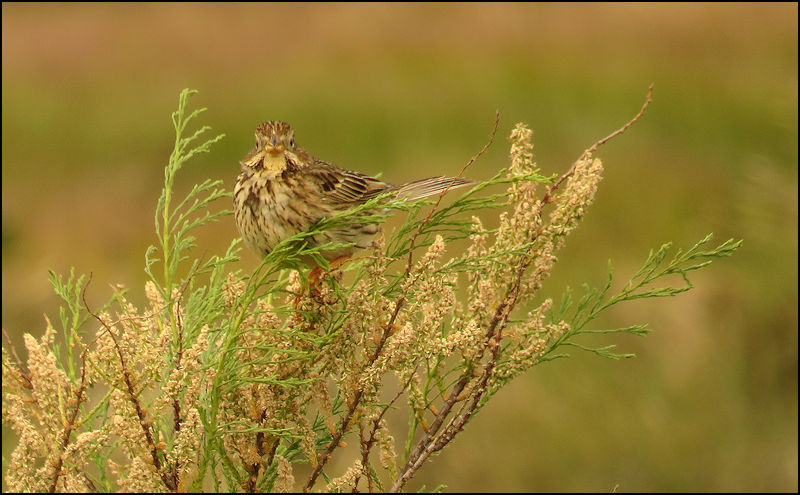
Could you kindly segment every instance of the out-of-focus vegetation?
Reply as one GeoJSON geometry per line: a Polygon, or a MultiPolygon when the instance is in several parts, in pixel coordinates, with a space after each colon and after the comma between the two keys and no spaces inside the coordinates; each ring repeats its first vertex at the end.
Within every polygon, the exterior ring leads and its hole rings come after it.
{"type": "MultiPolygon", "coordinates": [[[[169,113],[183,87],[199,88],[198,104],[210,108],[204,119],[227,137],[185,172],[182,187],[212,176],[231,186],[258,122],[276,118],[291,122],[302,145],[324,160],[397,182],[434,174],[454,174],[486,141],[497,108],[501,113],[501,137],[519,120],[535,129],[536,160],[546,173],[566,170],[588,145],[620,126],[638,110],[649,83],[655,83],[655,101],[639,125],[599,150],[607,171],[594,206],[561,255],[550,290],[586,281],[599,285],[610,256],[622,281],[636,268],[648,249],[669,240],[688,246],[707,232],[746,240],[737,255],[697,275],[695,292],[659,304],[641,303],[608,315],[606,326],[648,321],[656,331],[644,340],[619,338],[620,350],[637,353],[638,359],[612,363],[587,355],[540,366],[499,394],[455,443],[417,476],[409,490],[448,479],[448,490],[666,490],[797,491],[797,5],[299,5],[28,5],[2,4],[2,166],[3,326],[20,350],[22,331],[39,335],[44,329],[42,313],[56,316],[58,301],[48,283],[47,270],[94,272],[88,300],[105,300],[108,283],[125,283],[134,302],[143,302],[143,250],[154,241],[152,218],[171,144],[169,113]]],[[[210,253],[220,253],[237,233],[231,218],[209,228],[199,244],[210,253]]],[[[469,172],[480,179],[506,164],[507,144],[499,141],[469,172]]],[[[241,268],[253,269],[257,259],[244,251],[241,268]]],[[[4,457],[12,445],[4,434],[4,457]]]]}

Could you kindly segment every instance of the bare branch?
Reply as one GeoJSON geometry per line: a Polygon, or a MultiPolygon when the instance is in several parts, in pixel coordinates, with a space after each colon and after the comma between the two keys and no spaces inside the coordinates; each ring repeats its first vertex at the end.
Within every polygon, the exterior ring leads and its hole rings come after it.
{"type": "Polygon", "coordinates": [[[559,177],[557,181],[547,189],[546,193],[541,202],[543,205],[552,202],[552,194],[561,184],[565,180],[574,174],[576,168],[578,163],[586,159],[601,146],[617,136],[622,134],[642,117],[650,103],[652,102],[653,84],[651,84],[648,89],[646,99],[642,107],[635,117],[634,117],[622,127],[606,137],[596,142],[583,152],[581,156],[571,167],[566,173],[559,177]]]}
{"type": "Polygon", "coordinates": [[[162,465],[151,430],[152,423],[148,422],[146,411],[141,405],[131,378],[131,374],[128,367],[122,350],[112,330],[106,322],[97,314],[91,310],[86,298],[86,290],[92,278],[91,271],[82,291],[82,301],[88,313],[94,317],[104,328],[111,339],[119,358],[124,382],[129,400],[130,400],[139,419],[139,423],[142,428],[146,438],[147,444],[146,446],[150,452],[152,460],[158,474],[167,488],[173,491],[177,490],[177,480],[170,476],[162,469],[162,465]]]}
{"type": "Polygon", "coordinates": [[[411,238],[409,248],[409,254],[404,277],[408,276],[412,267],[413,257],[413,252],[416,240],[424,228],[430,221],[433,215],[437,210],[444,196],[450,189],[457,179],[462,177],[467,168],[473,164],[478,158],[484,154],[493,143],[499,126],[500,113],[498,109],[496,113],[494,125],[488,141],[479,152],[474,155],[462,168],[457,176],[454,177],[450,184],[439,194],[436,202],[429,212],[427,216],[419,225],[415,233],[411,238]]]}
{"type": "Polygon", "coordinates": [[[61,469],[63,465],[63,454],[69,444],[70,437],[72,432],[76,427],[77,418],[79,413],[81,404],[86,400],[86,355],[87,349],[84,349],[81,354],[81,379],[79,387],[74,391],[74,395],[69,402],[73,407],[68,419],[66,421],[60,440],[58,457],[53,464],[52,482],[49,488],[49,493],[55,493],[59,478],[62,473],[61,469]]]}
{"type": "Polygon", "coordinates": [[[24,382],[22,386],[27,389],[31,389],[33,386],[31,380],[30,374],[23,362],[20,359],[17,354],[14,346],[12,341],[4,329],[2,329],[2,334],[5,338],[14,360],[18,368],[20,375],[24,382]]]}

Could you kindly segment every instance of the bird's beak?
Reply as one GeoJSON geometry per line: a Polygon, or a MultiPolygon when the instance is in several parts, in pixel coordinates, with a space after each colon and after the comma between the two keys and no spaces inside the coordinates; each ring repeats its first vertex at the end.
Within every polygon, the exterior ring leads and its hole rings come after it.
{"type": "Polygon", "coordinates": [[[265,146],[265,151],[271,155],[278,155],[284,152],[284,145],[276,136],[272,136],[269,141],[265,146]]]}

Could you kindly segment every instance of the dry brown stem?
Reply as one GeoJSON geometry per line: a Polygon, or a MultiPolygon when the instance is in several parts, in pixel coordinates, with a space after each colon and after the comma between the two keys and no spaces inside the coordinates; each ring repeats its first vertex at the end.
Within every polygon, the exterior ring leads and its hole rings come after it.
{"type": "Polygon", "coordinates": [[[72,431],[76,429],[76,423],[81,405],[86,399],[85,391],[87,386],[86,379],[86,348],[81,352],[81,381],[79,386],[74,392],[74,405],[67,420],[62,434],[60,440],[58,457],[53,466],[52,482],[49,488],[49,493],[55,493],[63,464],[64,459],[63,455],[69,443],[72,431]]]}
{"type": "MultiPolygon", "coordinates": [[[[341,426],[334,434],[331,440],[311,474],[304,488],[304,492],[309,492],[314,485],[320,473],[329,459],[332,452],[338,447],[342,437],[349,427],[364,394],[364,389],[360,388],[356,392],[352,401],[341,422],[341,426]]],[[[393,310],[368,364],[374,363],[380,355],[391,333],[395,322],[406,301],[404,296],[400,295],[395,303],[393,310]]],[[[413,265],[413,253],[416,240],[437,209],[443,197],[452,186],[450,186],[441,192],[436,202],[426,218],[420,224],[410,241],[408,259],[403,277],[405,280],[410,275],[413,265]]],[[[499,110],[496,115],[493,129],[489,139],[482,149],[465,164],[457,176],[453,178],[453,182],[462,176],[466,169],[485,153],[493,142],[499,125],[499,110]]]]}
{"type": "Polygon", "coordinates": [[[27,389],[31,389],[33,386],[31,381],[30,374],[24,364],[20,359],[17,354],[13,343],[4,329],[2,329],[2,333],[5,339],[10,350],[15,363],[19,371],[19,375],[23,381],[22,386],[27,389]]]}
{"type": "MultiPolygon", "coordinates": [[[[476,385],[469,389],[466,397],[461,397],[473,378],[472,370],[468,369],[463,372],[461,377],[449,394],[434,420],[427,428],[411,453],[390,491],[398,493],[431,454],[442,449],[461,431],[477,409],[484,394],[489,380],[496,365],[503,331],[510,315],[518,302],[524,274],[534,259],[529,252],[517,269],[502,301],[496,308],[492,319],[484,335],[484,345],[475,359],[479,363],[487,348],[491,349],[491,354],[481,373],[476,385]],[[442,428],[457,401],[469,399],[461,409],[459,413],[448,422],[446,427],[442,428]]],[[[552,195],[562,183],[574,174],[578,163],[589,158],[598,147],[624,132],[642,117],[646,109],[652,100],[652,84],[644,103],[638,114],[621,128],[590,146],[573,165],[550,186],[539,203],[543,206],[553,201],[552,195]]],[[[542,232],[541,230],[532,235],[532,240],[536,239],[542,232]]]]}
{"type": "Polygon", "coordinates": [[[125,357],[116,337],[108,324],[96,313],[91,310],[86,298],[86,290],[92,278],[91,272],[82,292],[82,300],[87,312],[99,322],[112,340],[119,359],[124,382],[127,395],[136,413],[146,439],[147,447],[150,453],[153,465],[165,486],[171,491],[176,491],[179,483],[177,478],[167,473],[163,468],[162,464],[151,429],[152,425],[147,420],[146,410],[141,405],[139,398],[132,380],[132,375],[127,365],[125,357]]]}
{"type": "Polygon", "coordinates": [[[577,164],[587,158],[602,145],[603,145],[615,137],[622,134],[643,116],[647,108],[652,101],[652,97],[654,85],[650,84],[645,102],[639,112],[629,121],[623,126],[604,138],[596,142],[584,151],[579,159],[575,161],[569,170],[565,174],[561,175],[557,181],[548,188],[545,195],[542,200],[543,205],[552,202],[552,194],[561,184],[565,180],[574,174],[577,164]]]}

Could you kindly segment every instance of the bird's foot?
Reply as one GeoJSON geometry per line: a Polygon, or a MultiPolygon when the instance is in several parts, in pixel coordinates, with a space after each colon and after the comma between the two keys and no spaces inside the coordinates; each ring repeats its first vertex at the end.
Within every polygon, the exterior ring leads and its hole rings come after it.
{"type": "Polygon", "coordinates": [[[313,268],[309,274],[309,283],[310,293],[312,296],[319,295],[319,288],[323,274],[330,274],[347,261],[350,260],[350,256],[342,256],[332,260],[329,264],[329,269],[326,271],[319,267],[313,268]]]}

